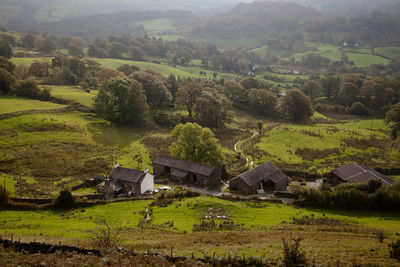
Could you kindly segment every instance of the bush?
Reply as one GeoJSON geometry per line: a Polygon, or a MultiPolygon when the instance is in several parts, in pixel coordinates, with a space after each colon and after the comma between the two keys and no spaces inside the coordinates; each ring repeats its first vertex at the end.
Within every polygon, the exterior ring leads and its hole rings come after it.
{"type": "Polygon", "coordinates": [[[75,206],[75,201],[70,191],[68,190],[64,190],[60,192],[59,196],[55,199],[53,204],[55,208],[66,209],[71,208],[75,206]]]}
{"type": "Polygon", "coordinates": [[[46,87],[42,89],[40,93],[40,98],[45,99],[49,99],[51,96],[50,89],[46,87]]]}
{"type": "Polygon", "coordinates": [[[370,114],[369,110],[365,107],[365,105],[360,102],[354,102],[349,110],[352,115],[356,115],[365,116],[370,115],[370,114]]]}
{"type": "Polygon", "coordinates": [[[27,78],[29,79],[23,80],[18,82],[15,89],[16,95],[21,97],[34,98],[32,99],[40,98],[40,90],[36,82],[31,78],[27,78]]]}
{"type": "Polygon", "coordinates": [[[308,262],[306,257],[303,251],[300,250],[300,241],[303,239],[300,237],[298,238],[292,238],[291,243],[290,243],[284,239],[282,239],[283,245],[284,246],[283,251],[283,258],[282,262],[284,266],[290,267],[299,266],[308,266],[308,262]]]}
{"type": "Polygon", "coordinates": [[[4,206],[8,204],[9,203],[10,195],[9,193],[4,186],[0,185],[0,206],[4,206]]]}
{"type": "Polygon", "coordinates": [[[390,257],[399,261],[400,261],[400,239],[388,245],[390,250],[389,253],[390,251],[390,257]]]}
{"type": "Polygon", "coordinates": [[[86,89],[89,88],[89,84],[87,82],[83,81],[79,82],[78,84],[82,89],[86,89]]]}

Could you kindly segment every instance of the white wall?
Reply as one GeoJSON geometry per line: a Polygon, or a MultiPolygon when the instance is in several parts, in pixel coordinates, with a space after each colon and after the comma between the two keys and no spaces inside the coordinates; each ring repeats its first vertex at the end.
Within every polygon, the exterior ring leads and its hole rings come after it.
{"type": "Polygon", "coordinates": [[[147,173],[144,178],[141,185],[141,192],[139,193],[143,194],[149,191],[152,192],[153,192],[154,188],[154,175],[147,173]]]}

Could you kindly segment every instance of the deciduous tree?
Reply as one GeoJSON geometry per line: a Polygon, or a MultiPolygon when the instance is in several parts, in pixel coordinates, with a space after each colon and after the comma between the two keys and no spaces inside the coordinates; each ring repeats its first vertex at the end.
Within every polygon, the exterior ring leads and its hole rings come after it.
{"type": "Polygon", "coordinates": [[[193,112],[194,108],[199,96],[200,96],[203,88],[198,82],[193,81],[189,81],[179,87],[177,94],[176,103],[180,104],[185,106],[189,114],[189,118],[192,119],[193,117],[193,112]]]}
{"type": "Polygon", "coordinates": [[[95,109],[98,114],[108,120],[119,123],[137,123],[148,108],[144,94],[142,90],[142,86],[136,80],[118,77],[120,78],[113,78],[105,81],[100,89],[98,94],[95,99],[95,109]]]}
{"type": "Polygon", "coordinates": [[[176,142],[170,147],[171,156],[182,159],[196,162],[200,163],[214,166],[218,166],[222,161],[223,157],[221,147],[218,141],[211,130],[207,128],[203,128],[195,123],[178,124],[172,132],[172,136],[176,138],[176,142]]]}
{"type": "Polygon", "coordinates": [[[305,120],[309,118],[313,115],[313,111],[311,101],[311,99],[307,96],[299,89],[296,88],[289,91],[286,96],[283,97],[280,104],[280,110],[283,116],[293,122],[297,122],[305,120]]]}

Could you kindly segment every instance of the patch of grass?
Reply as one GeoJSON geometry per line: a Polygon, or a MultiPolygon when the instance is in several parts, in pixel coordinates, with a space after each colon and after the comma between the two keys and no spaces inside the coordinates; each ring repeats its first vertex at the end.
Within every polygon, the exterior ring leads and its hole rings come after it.
{"type": "Polygon", "coordinates": [[[0,95],[0,114],[10,113],[22,111],[43,110],[60,109],[66,107],[65,105],[61,105],[53,103],[36,100],[21,98],[12,96],[8,96],[0,95]]]}
{"type": "Polygon", "coordinates": [[[51,57],[34,57],[24,58],[20,58],[13,57],[10,61],[17,65],[30,65],[35,62],[44,62],[51,63],[51,57]]]}
{"type": "Polygon", "coordinates": [[[350,53],[346,53],[349,61],[353,61],[355,66],[360,67],[369,67],[370,65],[377,64],[381,64],[385,65],[391,62],[389,60],[385,58],[374,55],[366,54],[350,53]]]}
{"type": "Polygon", "coordinates": [[[175,27],[173,26],[174,20],[172,19],[152,19],[154,20],[137,21],[136,23],[144,26],[146,32],[151,35],[153,33],[157,33],[163,31],[171,31],[175,30],[175,27]]]}
{"type": "Polygon", "coordinates": [[[52,96],[58,98],[75,101],[76,102],[88,107],[92,107],[94,103],[94,99],[98,92],[97,90],[91,90],[90,93],[86,92],[83,90],[79,88],[71,86],[55,86],[51,85],[53,86],[46,86],[44,87],[50,88],[52,96]]]}
{"type": "Polygon", "coordinates": [[[376,47],[378,48],[374,48],[376,54],[380,55],[393,59],[400,56],[400,47],[376,47]]]}

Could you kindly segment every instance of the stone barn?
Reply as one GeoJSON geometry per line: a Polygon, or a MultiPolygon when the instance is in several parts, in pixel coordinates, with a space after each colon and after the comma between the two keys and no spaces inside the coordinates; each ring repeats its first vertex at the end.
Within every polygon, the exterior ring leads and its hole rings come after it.
{"type": "Polygon", "coordinates": [[[164,156],[160,156],[155,160],[153,162],[153,167],[154,173],[156,177],[160,177],[162,175],[169,175],[171,179],[182,184],[193,185],[197,185],[203,187],[210,187],[217,184],[221,181],[221,174],[219,170],[213,167],[197,163],[174,158],[164,156]]]}
{"type": "Polygon", "coordinates": [[[237,191],[249,194],[261,193],[279,191],[286,191],[288,183],[288,177],[280,170],[276,166],[269,162],[266,162],[230,180],[229,181],[229,189],[232,191],[237,191]]]}
{"type": "Polygon", "coordinates": [[[332,171],[328,176],[328,182],[335,186],[339,184],[348,182],[349,183],[366,183],[371,180],[380,180],[384,184],[394,184],[395,182],[391,178],[384,175],[378,172],[371,168],[362,165],[357,163],[351,163],[341,167],[332,171]]]}
{"type": "Polygon", "coordinates": [[[108,178],[104,183],[104,193],[107,195],[123,194],[130,195],[141,195],[150,192],[154,192],[154,175],[150,173],[146,170],[145,171],[141,171],[120,167],[115,167],[112,171],[108,178]]]}

